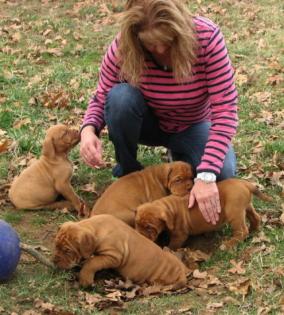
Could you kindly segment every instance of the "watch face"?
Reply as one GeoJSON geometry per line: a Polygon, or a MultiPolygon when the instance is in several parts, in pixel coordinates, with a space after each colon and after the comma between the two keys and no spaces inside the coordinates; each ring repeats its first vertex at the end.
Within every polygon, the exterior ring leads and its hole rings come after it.
{"type": "Polygon", "coordinates": [[[214,175],[209,173],[207,174],[205,174],[205,181],[214,181],[214,175]]]}

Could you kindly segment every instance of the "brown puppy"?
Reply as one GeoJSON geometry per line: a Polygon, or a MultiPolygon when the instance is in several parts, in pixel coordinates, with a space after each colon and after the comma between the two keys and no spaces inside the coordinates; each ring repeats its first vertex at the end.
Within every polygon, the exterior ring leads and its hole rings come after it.
{"type": "Polygon", "coordinates": [[[97,215],[87,219],[76,222],[67,222],[62,225],[57,234],[55,240],[55,251],[53,260],[56,266],[63,269],[70,269],[80,263],[83,258],[85,260],[79,276],[79,281],[80,285],[85,287],[90,286],[94,283],[94,277],[96,272],[103,269],[116,269],[124,278],[129,279],[136,283],[146,283],[151,284],[155,283],[163,285],[173,285],[176,289],[182,287],[186,284],[186,274],[187,270],[184,264],[176,257],[172,254],[164,251],[154,243],[149,240],[129,226],[120,220],[111,215],[97,215]]]}
{"type": "Polygon", "coordinates": [[[188,209],[188,196],[183,197],[169,196],[162,198],[151,203],[147,203],[138,207],[136,215],[136,229],[142,234],[153,241],[157,240],[158,234],[167,228],[170,234],[170,241],[169,248],[176,249],[181,247],[189,235],[197,235],[203,233],[217,230],[223,224],[228,222],[231,226],[234,234],[230,240],[223,242],[222,249],[228,249],[234,246],[240,241],[245,239],[248,235],[248,230],[245,220],[247,216],[250,223],[250,231],[259,229],[261,220],[251,203],[253,194],[266,201],[271,200],[270,197],[263,194],[252,184],[244,180],[236,179],[228,179],[217,183],[220,196],[221,207],[222,209],[219,220],[215,226],[206,222],[199,209],[196,203],[193,208],[188,209]]]}
{"type": "Polygon", "coordinates": [[[22,172],[19,176],[14,179],[9,192],[9,197],[16,208],[23,209],[36,209],[45,208],[52,209],[68,207],[72,207],[76,209],[79,215],[87,214],[87,208],[74,191],[70,182],[73,170],[73,166],[67,156],[68,152],[79,142],[79,135],[78,131],[73,130],[64,125],[59,124],[49,128],[43,143],[42,154],[40,158],[22,172]],[[60,193],[66,200],[56,202],[56,199],[60,193]]]}
{"type": "Polygon", "coordinates": [[[192,187],[193,183],[193,174],[191,166],[187,163],[179,161],[177,162],[165,163],[148,167],[140,171],[137,171],[120,178],[109,186],[97,201],[92,210],[91,216],[99,214],[110,214],[115,216],[130,225],[134,227],[135,219],[135,209],[140,205],[146,202],[154,201],[171,193],[180,196],[187,194],[192,187]]]}

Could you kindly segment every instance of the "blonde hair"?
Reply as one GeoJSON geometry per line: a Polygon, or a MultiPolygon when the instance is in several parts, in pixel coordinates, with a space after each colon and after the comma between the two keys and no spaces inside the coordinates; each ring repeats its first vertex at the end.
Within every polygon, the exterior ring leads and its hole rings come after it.
{"type": "Polygon", "coordinates": [[[148,42],[157,40],[161,43],[170,45],[170,49],[173,74],[177,81],[181,83],[192,75],[192,67],[196,59],[197,41],[193,23],[192,16],[181,0],[127,0],[126,9],[122,17],[121,24],[121,32],[119,42],[118,51],[121,79],[125,79],[132,85],[137,86],[142,73],[146,66],[145,61],[145,49],[138,34],[143,34],[143,38],[148,42]]]}

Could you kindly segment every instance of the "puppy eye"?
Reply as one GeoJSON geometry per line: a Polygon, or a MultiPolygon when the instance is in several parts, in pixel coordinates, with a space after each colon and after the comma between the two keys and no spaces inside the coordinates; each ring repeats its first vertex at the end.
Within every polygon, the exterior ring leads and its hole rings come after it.
{"type": "Polygon", "coordinates": [[[182,182],[184,180],[182,178],[178,178],[178,180],[177,178],[175,182],[178,183],[182,182]]]}
{"type": "Polygon", "coordinates": [[[61,138],[63,138],[68,134],[68,130],[66,130],[62,133],[61,138]]]}

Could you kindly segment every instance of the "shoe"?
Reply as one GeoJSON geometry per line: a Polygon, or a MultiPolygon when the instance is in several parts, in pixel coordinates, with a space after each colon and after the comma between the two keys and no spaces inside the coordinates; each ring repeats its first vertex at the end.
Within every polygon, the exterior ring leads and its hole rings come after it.
{"type": "Polygon", "coordinates": [[[112,175],[117,178],[122,177],[123,175],[123,171],[121,166],[119,165],[121,164],[118,164],[114,166],[112,170],[112,175]]]}

